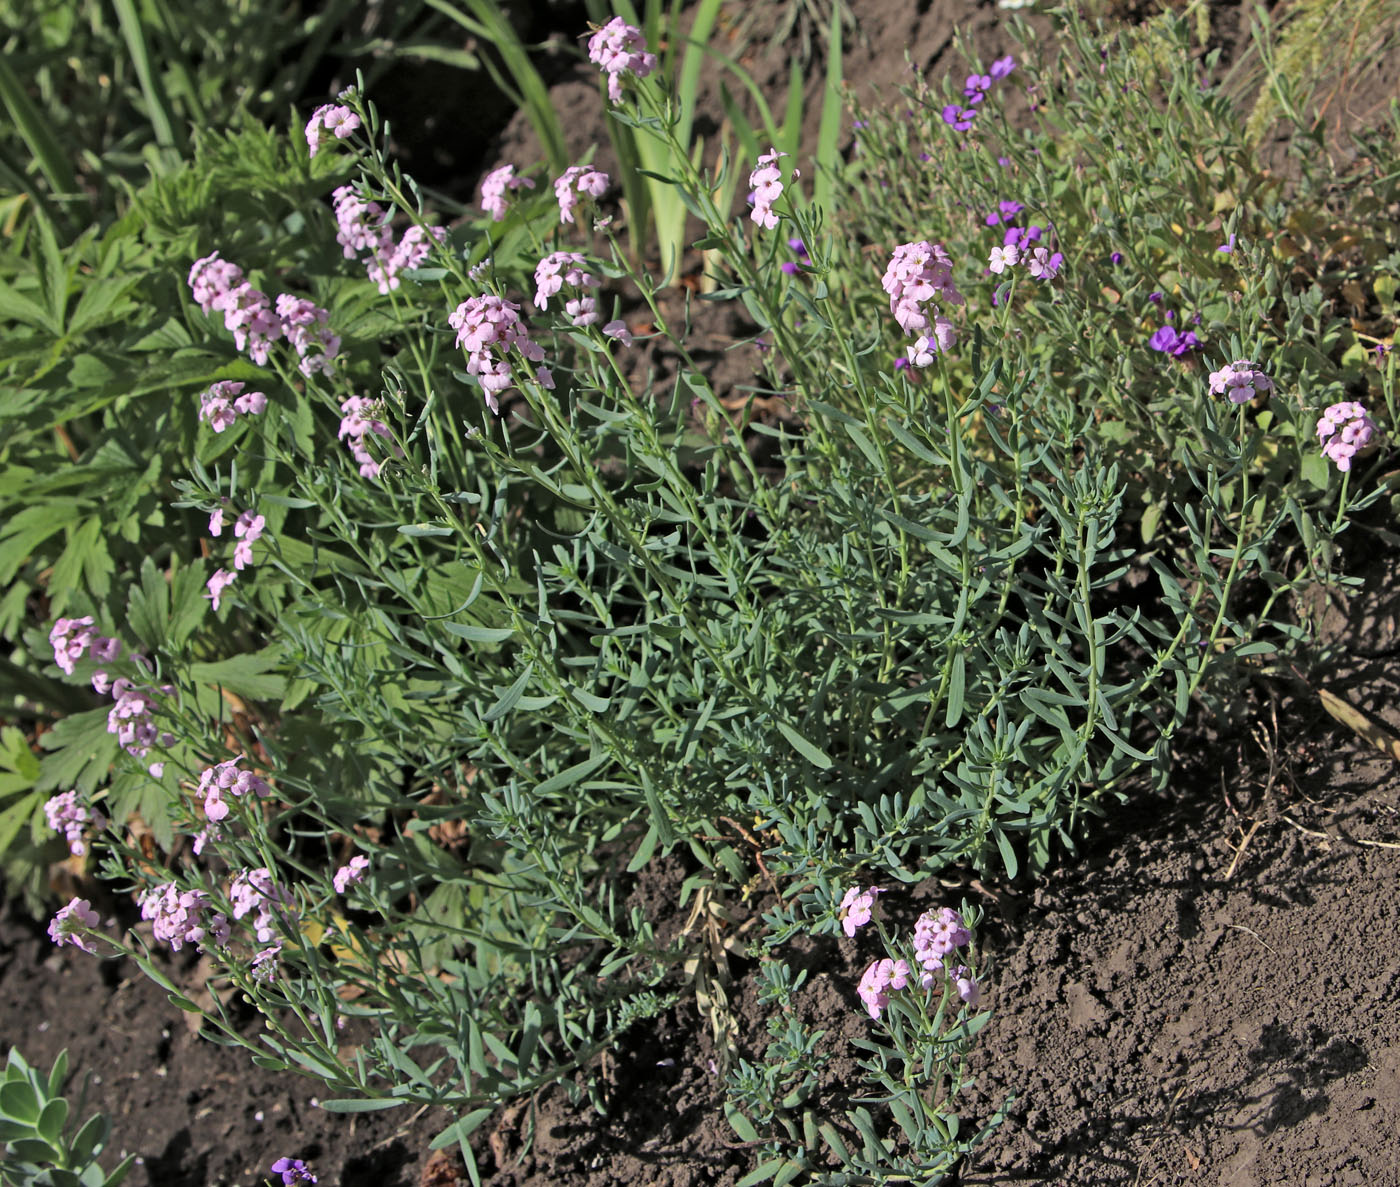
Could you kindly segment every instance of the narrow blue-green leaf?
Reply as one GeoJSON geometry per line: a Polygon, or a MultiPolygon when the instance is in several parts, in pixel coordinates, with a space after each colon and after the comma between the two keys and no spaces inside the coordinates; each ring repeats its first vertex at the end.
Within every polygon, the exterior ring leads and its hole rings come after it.
{"type": "Polygon", "coordinates": [[[490,709],[483,714],[482,720],[487,723],[493,722],[512,710],[519,701],[533,672],[533,662],[526,668],[490,709]]]}
{"type": "Polygon", "coordinates": [[[965,695],[966,677],[966,669],[965,652],[959,648],[951,657],[952,666],[944,721],[945,727],[950,729],[957,725],[962,716],[965,695]]]}
{"type": "Polygon", "coordinates": [[[533,791],[536,796],[549,796],[565,790],[594,773],[610,759],[606,753],[599,753],[556,774],[538,784],[533,791]]]}
{"type": "Polygon", "coordinates": [[[514,628],[503,627],[497,628],[468,624],[461,624],[443,621],[442,625],[449,633],[472,642],[493,644],[506,641],[515,634],[514,628]]]}
{"type": "Polygon", "coordinates": [[[469,1112],[435,1136],[429,1144],[429,1149],[435,1151],[461,1141],[465,1141],[494,1110],[488,1107],[483,1107],[469,1112]]]}
{"type": "Polygon", "coordinates": [[[322,1101],[320,1107],[326,1111],[334,1113],[355,1113],[378,1112],[400,1107],[407,1102],[399,1098],[375,1098],[373,1099],[335,1099],[322,1101]]]}
{"type": "Polygon", "coordinates": [[[833,760],[814,744],[808,740],[792,726],[784,721],[778,720],[776,724],[779,731],[796,752],[818,769],[827,770],[833,765],[833,760]]]}
{"type": "Polygon", "coordinates": [[[994,832],[996,842],[1007,871],[1008,878],[1012,879],[1016,877],[1019,867],[1014,848],[1004,831],[995,827],[994,832]]]}

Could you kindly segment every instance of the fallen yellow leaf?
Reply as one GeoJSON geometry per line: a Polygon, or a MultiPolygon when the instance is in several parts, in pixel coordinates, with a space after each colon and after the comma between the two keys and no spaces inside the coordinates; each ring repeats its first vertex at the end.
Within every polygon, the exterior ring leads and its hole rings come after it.
{"type": "Polygon", "coordinates": [[[1394,759],[1400,762],[1400,740],[1388,731],[1372,721],[1358,709],[1347,701],[1325,689],[1320,689],[1319,695],[1324,708],[1335,720],[1353,730],[1357,735],[1394,759]]]}

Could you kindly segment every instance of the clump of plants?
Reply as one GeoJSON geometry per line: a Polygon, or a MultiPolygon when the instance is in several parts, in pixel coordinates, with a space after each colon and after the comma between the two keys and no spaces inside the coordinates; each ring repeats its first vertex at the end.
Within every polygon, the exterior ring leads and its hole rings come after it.
{"type": "Polygon", "coordinates": [[[861,114],[852,159],[812,202],[794,156],[776,148],[702,168],[670,79],[640,30],[616,17],[587,41],[619,131],[699,226],[712,301],[741,305],[763,350],[751,394],[783,401],[790,415],[764,423],[715,388],[619,232],[614,180],[584,160],[555,173],[504,161],[485,178],[479,215],[451,220],[395,168],[376,109],[358,88],[315,110],[304,127],[201,139],[186,170],[147,185],[124,224],[81,246],[113,282],[71,312],[103,305],[104,350],[66,364],[56,331],[81,272],[32,211],[33,266],[14,281],[10,314],[28,325],[5,442],[34,508],[69,507],[57,528],[35,514],[6,531],[7,614],[28,629],[11,664],[62,717],[35,756],[15,750],[20,827],[36,812],[107,885],[137,897],[146,926],[113,935],[77,897],[52,922],[54,941],[131,956],[194,1011],[148,950],[195,945],[215,963],[212,1027],[268,1065],[317,1077],[343,1111],[426,1103],[455,1114],[434,1145],[461,1146],[499,1103],[555,1083],[582,1098],[596,1054],[688,992],[702,993],[720,1039],[730,1122],[757,1157],[744,1183],[941,1181],[1000,1119],[959,1119],[965,1053],[986,1020],[971,911],[932,902],[910,936],[881,931],[881,953],[849,994],[871,1019],[861,1098],[829,1118],[811,1107],[824,1059],[782,949],[798,933],[854,933],[874,916],[877,896],[957,864],[1008,877],[1039,874],[1119,798],[1170,773],[1172,739],[1193,713],[1224,714],[1250,670],[1307,642],[1310,624],[1291,595],[1332,578],[1338,538],[1380,498],[1394,371],[1346,361],[1343,322],[1323,299],[1290,285],[1277,240],[1290,214],[1244,152],[1232,108],[1198,83],[1179,22],[1167,18],[1111,42],[1071,20],[1062,57],[1046,62],[1030,40],[958,82],[922,80],[891,109],[861,114]],[[762,917],[756,937],[773,1059],[745,1058],[721,995],[723,951],[738,913],[762,917]],[[675,899],[704,922],[667,941],[622,888],[667,854],[687,870],[675,899]],[[85,474],[122,484],[148,453],[182,472],[115,508],[94,502],[85,474]],[[109,408],[88,452],[55,466],[42,434],[109,408]],[[117,581],[110,518],[146,558],[117,581]],[[268,1025],[250,1040],[230,1014],[234,994],[252,1001],[268,1025]],[[348,1023],[369,1035],[351,1058],[340,1034],[348,1023]]]}

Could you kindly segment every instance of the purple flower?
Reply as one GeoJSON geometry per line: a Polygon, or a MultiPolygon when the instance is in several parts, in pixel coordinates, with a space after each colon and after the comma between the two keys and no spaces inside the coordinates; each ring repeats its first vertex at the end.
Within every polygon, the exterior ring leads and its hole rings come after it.
{"type": "Polygon", "coordinates": [[[1120,264],[1123,258],[1122,253],[1114,250],[1110,257],[1110,262],[1114,265],[1120,264]]]}
{"type": "Polygon", "coordinates": [[[584,256],[577,252],[554,252],[540,260],[534,272],[536,287],[533,303],[541,310],[547,309],[549,297],[559,293],[565,284],[578,288],[597,287],[600,282],[582,268],[586,261],[584,256]]]}
{"type": "Polygon", "coordinates": [[[226,793],[238,798],[251,793],[260,798],[266,798],[270,793],[270,788],[262,778],[239,767],[240,758],[235,758],[204,769],[200,775],[197,794],[204,798],[204,810],[207,819],[216,823],[226,818],[230,809],[223,798],[226,793]]]}
{"type": "Polygon", "coordinates": [[[1153,291],[1155,292],[1149,293],[1147,299],[1154,304],[1161,304],[1164,294],[1160,291],[1153,291]]]}
{"type": "MultiPolygon", "coordinates": [[[[158,741],[167,746],[174,740],[169,734],[160,737],[154,718],[156,704],[152,690],[135,688],[123,677],[111,683],[111,690],[116,702],[108,715],[106,731],[116,735],[120,744],[134,757],[143,758],[158,741]]],[[[166,685],[161,691],[170,695],[174,690],[166,685]]]]}
{"type": "Polygon", "coordinates": [[[198,419],[208,422],[216,433],[220,432],[234,424],[239,415],[257,415],[264,411],[266,406],[266,395],[260,392],[244,392],[246,383],[226,380],[215,383],[200,395],[201,404],[198,419]]]}
{"type": "Polygon", "coordinates": [[[1017,63],[1013,55],[1007,55],[993,62],[989,69],[990,76],[994,79],[1004,79],[1015,71],[1017,63]]]}
{"type": "Polygon", "coordinates": [[[1236,239],[1236,235],[1232,233],[1228,237],[1227,243],[1220,245],[1216,250],[1220,253],[1230,254],[1234,250],[1236,239]]]}
{"type": "Polygon", "coordinates": [[[545,350],[531,339],[528,327],[519,315],[519,306],[492,293],[463,301],[448,318],[449,325],[457,331],[456,345],[468,351],[467,372],[476,376],[483,390],[485,401],[492,412],[499,412],[498,395],[513,386],[512,370],[506,355],[513,349],[528,362],[543,363],[545,350]]]}
{"type": "Polygon", "coordinates": [[[970,129],[976,114],[975,110],[961,108],[957,105],[951,104],[945,106],[942,110],[942,118],[944,122],[956,130],[963,131],[970,129]]]}
{"type": "Polygon", "coordinates": [[[1033,277],[1047,281],[1053,279],[1058,273],[1063,262],[1063,255],[1059,252],[1050,253],[1045,247],[1037,247],[1031,253],[1026,265],[1028,270],[1033,277]]]}
{"type": "Polygon", "coordinates": [[[296,902],[290,894],[276,886],[271,873],[266,867],[242,872],[230,883],[229,900],[233,907],[233,917],[238,920],[255,911],[254,929],[259,942],[266,944],[275,940],[274,921],[280,915],[289,928],[294,926],[298,917],[294,907],[296,902]]]}
{"type": "Polygon", "coordinates": [[[272,1174],[281,1176],[283,1187],[293,1187],[297,1184],[306,1183],[314,1184],[318,1182],[316,1176],[311,1173],[307,1165],[303,1160],[284,1157],[276,1161],[270,1168],[272,1174]]]}
{"type": "Polygon", "coordinates": [[[1148,344],[1151,349],[1179,357],[1196,348],[1199,344],[1199,340],[1192,330],[1181,334],[1171,325],[1164,325],[1150,337],[1148,344]]]}
{"type": "Polygon", "coordinates": [[[100,662],[112,662],[119,658],[121,651],[121,643],[117,638],[98,636],[92,641],[91,654],[94,659],[100,662]]]}
{"type": "Polygon", "coordinates": [[[603,334],[618,341],[625,347],[630,347],[633,343],[633,338],[625,323],[620,319],[616,319],[605,324],[601,328],[603,334]]]}
{"type": "Polygon", "coordinates": [[[992,78],[988,75],[971,74],[966,77],[963,95],[971,104],[975,105],[979,103],[985,98],[985,94],[992,84],[992,78]]]}
{"type": "Polygon", "coordinates": [[[1009,227],[1004,234],[1003,245],[1008,246],[1013,246],[1026,249],[1028,244],[1041,241],[1043,233],[1039,225],[1033,224],[1026,228],[1009,227]]]}

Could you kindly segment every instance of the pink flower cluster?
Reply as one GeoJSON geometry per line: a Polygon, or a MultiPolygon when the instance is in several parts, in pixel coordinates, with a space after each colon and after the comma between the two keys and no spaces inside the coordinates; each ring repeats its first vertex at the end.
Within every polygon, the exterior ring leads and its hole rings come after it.
{"type": "Polygon", "coordinates": [[[862,975],[857,991],[871,1018],[878,1020],[888,1004],[891,992],[902,990],[909,984],[911,970],[906,960],[885,958],[873,962],[862,975]]]}
{"type": "Polygon", "coordinates": [[[276,311],[281,319],[286,340],[295,348],[299,358],[298,368],[307,378],[320,371],[330,377],[334,374],[334,361],[339,353],[341,339],[327,327],[329,316],[328,311],[315,305],[311,300],[281,293],[276,300],[276,311]]]}
{"type": "Polygon", "coordinates": [[[380,293],[385,295],[401,286],[400,273],[411,271],[419,267],[431,251],[434,243],[440,244],[445,241],[447,234],[446,228],[440,227],[425,228],[416,224],[406,229],[398,244],[386,255],[378,254],[367,266],[369,278],[376,283],[380,293]]]}
{"type": "Polygon", "coordinates": [[[367,253],[365,264],[368,276],[385,295],[401,286],[400,273],[416,269],[429,254],[434,243],[442,243],[446,237],[446,229],[439,227],[425,228],[416,224],[408,228],[396,245],[388,213],[377,203],[364,198],[353,185],[346,185],[334,190],[332,197],[338,226],[337,238],[346,259],[354,259],[359,253],[367,253]]]}
{"type": "MultiPolygon", "coordinates": [[[[271,344],[285,337],[298,353],[300,371],[307,377],[319,371],[333,375],[333,361],[339,353],[340,338],[326,328],[328,313],[309,300],[286,294],[279,295],[274,305],[262,291],[251,287],[238,265],[222,260],[217,252],[194,262],[187,280],[193,296],[204,312],[223,311],[226,329],[233,333],[236,346],[261,366],[267,363],[271,344]]],[[[239,396],[245,384],[226,381],[215,384],[202,395],[200,416],[219,432],[231,425],[238,414],[256,414],[264,410],[267,398],[258,391],[239,396]]]]}
{"type": "Polygon", "coordinates": [[[187,943],[196,945],[204,952],[206,937],[219,947],[226,947],[232,930],[225,916],[213,910],[208,895],[200,890],[181,890],[176,882],[172,881],[145,891],[140,897],[142,919],[152,921],[154,938],[178,951],[187,943]]]}
{"type": "Polygon", "coordinates": [[[200,775],[197,793],[205,799],[203,805],[206,818],[214,822],[222,821],[228,816],[229,807],[224,798],[227,794],[236,798],[251,794],[264,799],[272,792],[266,782],[254,773],[239,768],[240,758],[234,758],[204,769],[200,775]]]}
{"type": "Polygon", "coordinates": [[[236,580],[236,573],[232,571],[218,568],[206,583],[206,596],[210,599],[212,609],[216,612],[220,609],[222,594],[236,580]]]}
{"type": "Polygon", "coordinates": [[[254,980],[270,983],[276,976],[278,969],[278,963],[282,947],[281,942],[276,942],[262,949],[255,955],[250,965],[250,972],[254,980]]]}
{"type": "Polygon", "coordinates": [[[310,156],[314,158],[321,147],[332,139],[345,139],[361,126],[360,118],[351,108],[341,105],[327,104],[316,108],[305,127],[305,134],[310,156]]]}
{"type": "Polygon", "coordinates": [[[65,833],[71,855],[82,856],[88,852],[83,838],[85,830],[89,827],[101,829],[107,825],[105,817],[99,812],[78,802],[78,794],[74,789],[50,798],[45,805],[44,810],[50,828],[65,833]]]}
{"type": "Polygon", "coordinates": [[[1270,393],[1275,389],[1272,380],[1250,360],[1238,360],[1210,374],[1209,381],[1211,394],[1226,395],[1233,404],[1247,403],[1256,396],[1270,393]]]}
{"type": "MultiPolygon", "coordinates": [[[[973,1007],[980,1000],[981,988],[967,966],[947,964],[947,958],[958,949],[970,943],[971,934],[960,914],[949,908],[924,913],[916,923],[913,948],[918,970],[917,979],[921,989],[930,990],[935,982],[934,973],[945,972],[963,1001],[973,1007]]],[[[885,958],[872,962],[863,975],[857,989],[858,995],[872,1019],[878,1019],[889,1004],[891,993],[906,989],[915,978],[915,970],[905,959],[885,958]]]]}
{"type": "Polygon", "coordinates": [[[553,184],[560,212],[561,223],[575,223],[574,211],[582,195],[594,201],[601,199],[609,184],[609,176],[589,166],[571,166],[553,184]]]}
{"type": "Polygon", "coordinates": [[[956,332],[952,322],[938,310],[935,300],[957,305],[965,303],[953,280],[951,258],[941,245],[920,241],[901,245],[896,248],[882,280],[882,287],[890,297],[891,310],[897,322],[907,334],[917,335],[914,345],[908,348],[909,363],[917,368],[929,365],[937,352],[949,350],[956,341],[956,332]]]}
{"type": "Polygon", "coordinates": [[[1340,402],[1329,406],[1317,422],[1316,431],[1323,452],[1336,466],[1339,471],[1349,472],[1354,456],[1369,445],[1377,431],[1377,426],[1361,404],[1354,402],[1340,402]]]}
{"type": "Polygon", "coordinates": [[[924,971],[923,984],[927,987],[931,982],[931,974],[942,969],[944,965],[943,958],[956,949],[970,943],[971,935],[958,911],[945,907],[936,912],[931,910],[923,914],[916,922],[914,937],[915,957],[924,971]]]}
{"type": "Polygon", "coordinates": [[[992,250],[989,262],[989,271],[1001,275],[1006,269],[1019,263],[1024,263],[1032,277],[1046,281],[1056,278],[1063,263],[1063,254],[1057,251],[1052,253],[1044,246],[1023,251],[1016,243],[1008,243],[992,250]]]}
{"type": "Polygon", "coordinates": [[[68,675],[74,674],[76,663],[91,649],[94,658],[102,662],[110,662],[120,654],[120,644],[117,640],[97,635],[91,630],[94,620],[90,615],[79,618],[59,618],[51,629],[49,636],[56,665],[68,675]]]}
{"type": "MultiPolygon", "coordinates": [[[[168,746],[174,740],[170,734],[160,734],[155,724],[156,690],[135,686],[132,680],[122,677],[112,680],[105,670],[96,668],[91,677],[92,688],[102,696],[110,692],[115,702],[107,715],[107,732],[116,735],[120,744],[134,757],[143,758],[156,743],[168,746]]],[[[92,630],[93,618],[87,616],[77,619],[59,618],[49,635],[58,666],[69,675],[73,675],[77,661],[90,652],[94,659],[103,663],[115,661],[121,654],[122,644],[115,638],[96,635],[92,630]]],[[[70,822],[82,822],[85,810],[68,801],[72,792],[53,798],[46,807],[52,827],[66,829],[73,853],[80,854],[70,822]]],[[[158,778],[164,765],[156,762],[149,769],[158,778]]],[[[158,690],[165,695],[171,695],[174,689],[167,685],[158,690]]],[[[131,658],[141,665],[145,664],[143,657],[134,653],[131,658]]],[[[93,822],[101,828],[106,823],[98,815],[93,822]]]]}
{"type": "Polygon", "coordinates": [[[88,900],[74,897],[65,907],[60,909],[49,924],[48,935],[56,946],[72,945],[96,956],[97,951],[88,938],[79,933],[78,929],[90,930],[98,928],[100,919],[88,900]]]}
{"type": "MultiPolygon", "coordinates": [[[[498,395],[513,385],[512,371],[506,356],[513,346],[528,362],[541,363],[545,357],[543,349],[530,338],[528,329],[520,317],[518,305],[492,293],[463,301],[449,317],[449,323],[457,332],[456,344],[469,352],[467,372],[477,376],[482,386],[486,402],[493,412],[499,412],[498,395]]],[[[535,379],[544,387],[552,389],[554,385],[552,374],[547,367],[536,368],[535,379]]]]}
{"type": "Polygon", "coordinates": [[[250,509],[242,512],[235,522],[233,530],[238,542],[235,546],[234,557],[235,570],[241,571],[252,563],[252,544],[262,536],[265,526],[265,517],[250,509]]]}
{"type": "Polygon", "coordinates": [[[872,886],[864,890],[857,886],[853,886],[846,891],[838,909],[838,915],[842,919],[844,932],[849,937],[854,937],[856,930],[871,921],[877,896],[884,892],[880,888],[872,886]]]}
{"type": "MultiPolygon", "coordinates": [[[[128,753],[137,758],[144,758],[158,741],[167,747],[174,741],[173,736],[168,733],[161,735],[155,724],[155,712],[157,705],[154,690],[136,686],[127,678],[119,678],[111,683],[111,691],[116,703],[108,713],[107,732],[116,735],[119,742],[128,753]]],[[[161,763],[152,765],[152,774],[158,778],[163,768],[161,763]]],[[[167,685],[159,690],[165,695],[173,695],[174,689],[167,685]]]]}
{"type": "Polygon", "coordinates": [[[294,900],[290,894],[277,887],[269,870],[265,867],[240,873],[230,885],[229,896],[235,920],[256,912],[253,924],[258,941],[265,944],[270,942],[275,934],[273,927],[276,917],[281,914],[285,921],[295,920],[294,900]]]}
{"type": "Polygon", "coordinates": [[[265,410],[267,402],[265,394],[259,391],[244,392],[245,382],[226,380],[214,383],[200,395],[200,406],[199,419],[207,422],[217,434],[234,425],[239,415],[259,415],[265,410]]]}
{"type": "Polygon", "coordinates": [[[608,74],[608,92],[611,103],[621,102],[621,87],[623,75],[629,74],[638,79],[646,77],[656,68],[658,61],[656,55],[646,51],[646,41],[640,30],[625,23],[621,17],[615,17],[607,24],[595,30],[588,43],[588,57],[608,74]]]}
{"type": "Polygon", "coordinates": [[[336,189],[332,195],[333,208],[337,222],[337,241],[342,247],[344,258],[353,260],[361,252],[375,252],[383,249],[392,236],[389,216],[379,204],[362,198],[355,186],[347,184],[336,189]]]}
{"type": "MultiPolygon", "coordinates": [[[[237,574],[252,564],[253,558],[252,545],[264,534],[266,518],[250,508],[240,513],[234,522],[233,530],[236,541],[233,556],[234,571],[218,568],[206,584],[206,595],[211,601],[212,609],[217,612],[220,606],[222,594],[236,578],[237,574]]],[[[224,512],[220,507],[211,514],[209,522],[209,531],[212,536],[221,536],[224,522],[224,512]]]]}
{"type": "MultiPolygon", "coordinates": [[[[599,286],[599,280],[584,270],[585,258],[578,252],[555,252],[540,260],[534,272],[536,287],[533,304],[545,311],[550,297],[559,293],[565,283],[576,288],[590,288],[599,286]]],[[[585,293],[565,300],[565,311],[574,326],[583,327],[596,323],[599,319],[594,298],[585,293]]]]}
{"type": "Polygon", "coordinates": [[[337,893],[344,894],[351,885],[362,882],[369,867],[369,859],[363,855],[355,855],[348,864],[338,869],[333,877],[333,884],[337,893]]]}
{"type": "Polygon", "coordinates": [[[750,217],[754,222],[767,229],[774,229],[778,224],[778,217],[773,209],[773,205],[783,192],[782,172],[776,161],[787,154],[771,148],[769,152],[758,157],[757,167],[752,171],[749,180],[751,191],[749,199],[753,207],[750,217]]]}
{"type": "Polygon", "coordinates": [[[514,165],[508,164],[499,167],[485,176],[481,188],[481,208],[497,222],[504,220],[507,214],[509,193],[520,188],[534,188],[535,183],[532,179],[516,176],[514,165]]]}
{"type": "Polygon", "coordinates": [[[216,311],[224,313],[225,328],[233,334],[237,350],[244,351],[260,366],[266,364],[271,344],[283,335],[283,326],[266,294],[247,281],[241,268],[220,258],[216,252],[195,262],[187,278],[192,294],[205,313],[216,311]]]}
{"type": "MultiPolygon", "coordinates": [[[[371,435],[390,440],[391,434],[386,424],[377,418],[384,408],[382,400],[365,397],[350,397],[340,402],[342,417],[338,432],[338,438],[346,441],[358,465],[361,477],[378,478],[384,462],[376,460],[367,448],[367,440],[371,435]]],[[[396,444],[392,448],[394,456],[404,456],[396,444]]]]}

